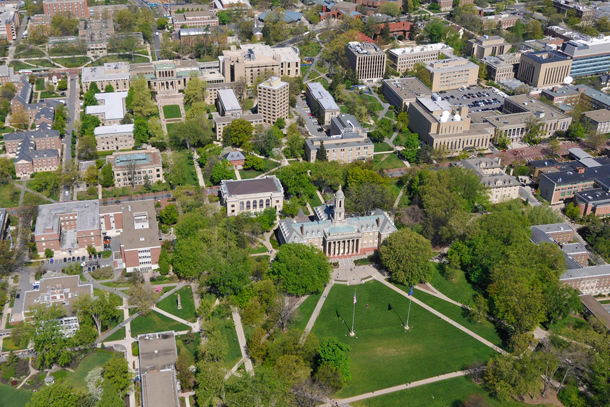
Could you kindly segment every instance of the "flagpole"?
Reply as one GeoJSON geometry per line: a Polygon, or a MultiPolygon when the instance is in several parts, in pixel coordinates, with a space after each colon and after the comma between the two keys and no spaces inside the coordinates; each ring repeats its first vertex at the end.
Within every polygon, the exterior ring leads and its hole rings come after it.
{"type": "Polygon", "coordinates": [[[409,321],[411,305],[411,296],[409,296],[409,300],[410,300],[408,309],[408,313],[406,323],[404,327],[405,330],[409,330],[409,321]]]}
{"type": "Polygon", "coordinates": [[[356,290],[355,288],[353,303],[353,312],[352,321],[352,325],[350,333],[350,336],[355,336],[354,327],[355,313],[356,295],[356,290]]]}

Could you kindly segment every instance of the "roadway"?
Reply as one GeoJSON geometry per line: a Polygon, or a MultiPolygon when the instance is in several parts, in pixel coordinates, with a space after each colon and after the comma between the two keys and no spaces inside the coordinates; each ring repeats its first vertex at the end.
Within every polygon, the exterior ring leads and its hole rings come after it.
{"type": "Polygon", "coordinates": [[[305,99],[299,96],[297,99],[297,101],[295,109],[298,115],[304,119],[306,127],[311,136],[316,137],[321,137],[326,135],[325,132],[317,130],[320,126],[316,118],[310,115],[310,110],[306,103],[305,99]]]}
{"type": "MultiPolygon", "coordinates": [[[[78,76],[68,74],[69,81],[68,86],[68,95],[66,101],[66,105],[68,112],[68,119],[66,125],[66,132],[62,140],[63,148],[63,168],[69,168],[72,163],[72,147],[71,149],[74,126],[74,123],[79,113],[79,87],[78,76]]],[[[70,200],[70,186],[63,186],[60,196],[61,202],[70,200]]]]}

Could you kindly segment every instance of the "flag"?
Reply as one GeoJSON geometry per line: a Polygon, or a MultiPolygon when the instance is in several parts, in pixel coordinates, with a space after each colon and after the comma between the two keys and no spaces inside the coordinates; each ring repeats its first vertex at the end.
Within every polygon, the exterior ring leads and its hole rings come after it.
{"type": "Polygon", "coordinates": [[[356,293],[354,293],[353,302],[353,304],[356,304],[357,302],[356,293]]]}
{"type": "Polygon", "coordinates": [[[410,296],[414,295],[413,294],[413,285],[412,285],[410,290],[408,294],[410,296]]]}

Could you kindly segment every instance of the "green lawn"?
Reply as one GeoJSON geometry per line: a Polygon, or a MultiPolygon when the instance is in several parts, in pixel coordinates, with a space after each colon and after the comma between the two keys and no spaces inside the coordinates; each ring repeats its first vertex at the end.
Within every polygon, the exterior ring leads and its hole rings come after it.
{"type": "Polygon", "coordinates": [[[447,280],[441,273],[439,264],[434,262],[432,269],[432,274],[429,281],[434,287],[448,297],[465,305],[469,305],[472,303],[472,299],[476,292],[472,286],[467,280],[463,271],[459,270],[456,274],[454,281],[447,280]]]}
{"type": "Polygon", "coordinates": [[[173,151],[172,154],[172,158],[175,166],[179,168],[184,168],[187,170],[184,179],[184,183],[179,185],[190,185],[197,186],[199,185],[194,164],[192,159],[189,159],[188,151],[173,151]]]}
{"type": "Polygon", "coordinates": [[[123,327],[108,337],[104,342],[108,342],[113,341],[120,340],[124,339],[126,334],[125,327],[123,327]]]}
{"type": "Polygon", "coordinates": [[[225,368],[229,369],[233,367],[241,357],[241,352],[234,325],[232,319],[228,317],[221,326],[221,329],[227,339],[228,349],[227,353],[222,363],[225,368]]]}
{"type": "Polygon", "coordinates": [[[191,289],[190,285],[182,288],[175,293],[159,302],[156,306],[159,308],[170,313],[188,321],[193,322],[196,320],[196,315],[192,289],[191,289]],[[178,310],[177,296],[180,295],[182,309],[178,310]]]}
{"type": "Polygon", "coordinates": [[[410,301],[378,282],[370,282],[356,287],[336,285],[332,288],[313,329],[313,333],[319,338],[333,335],[352,347],[350,351],[352,379],[336,396],[345,397],[463,369],[473,364],[486,362],[496,352],[413,303],[410,314],[411,330],[405,331],[403,327],[410,301]],[[352,316],[352,300],[355,289],[357,296],[355,327],[356,336],[352,338],[348,334],[350,329],[352,316]]]}
{"type": "Polygon", "coordinates": [[[83,390],[87,390],[87,384],[85,380],[88,373],[93,369],[101,366],[113,356],[113,352],[108,351],[98,350],[89,354],[83,359],[75,370],[73,374],[69,375],[66,379],[68,383],[75,387],[83,390]]]}
{"type": "Polygon", "coordinates": [[[397,155],[393,153],[387,154],[378,154],[373,157],[373,168],[376,170],[380,170],[397,168],[401,168],[405,166],[403,162],[399,159],[397,155]]]}
{"type": "Polygon", "coordinates": [[[291,329],[296,329],[302,331],[305,327],[321,295],[322,294],[313,294],[308,297],[295,311],[291,317],[289,325],[291,329]]]}
{"type": "Polygon", "coordinates": [[[163,112],[166,119],[170,119],[179,118],[181,117],[180,107],[177,105],[166,105],[164,106],[163,107],[163,112]]]}
{"type": "Polygon", "coordinates": [[[387,143],[385,142],[381,142],[383,143],[374,143],[374,152],[382,152],[391,151],[393,150],[391,146],[387,143]]]}
{"type": "Polygon", "coordinates": [[[142,56],[136,55],[132,59],[131,55],[123,54],[117,55],[108,55],[98,59],[89,65],[92,66],[101,66],[105,63],[110,62],[121,62],[138,63],[149,62],[148,58],[142,56]]]}
{"type": "Polygon", "coordinates": [[[0,207],[14,207],[18,206],[19,202],[20,193],[20,189],[14,185],[10,183],[0,186],[0,207]]]}
{"type": "Polygon", "coordinates": [[[36,78],[35,87],[36,91],[43,91],[45,87],[45,83],[44,78],[38,78],[37,80],[36,78]]]}
{"type": "Polygon", "coordinates": [[[468,377],[461,377],[430,384],[377,397],[350,404],[354,407],[401,407],[405,406],[414,407],[435,407],[458,406],[471,395],[478,395],[486,402],[480,406],[497,407],[507,407],[526,406],[526,404],[511,401],[507,402],[502,402],[489,396],[489,394],[480,386],[475,383],[468,377]]]}
{"type": "Polygon", "coordinates": [[[243,179],[250,179],[255,178],[262,174],[262,171],[252,170],[253,169],[250,169],[246,170],[239,170],[240,176],[243,179]]]}
{"type": "Polygon", "coordinates": [[[18,390],[8,385],[0,383],[0,406],[15,407],[24,407],[31,397],[33,393],[29,391],[23,390],[18,390]]]}
{"type": "Polygon", "coordinates": [[[36,194],[31,193],[29,192],[25,192],[23,202],[23,206],[35,206],[45,204],[49,204],[52,203],[48,200],[36,194]]]}
{"type": "Polygon", "coordinates": [[[188,330],[191,328],[172,319],[153,311],[151,311],[147,316],[139,316],[131,321],[131,327],[132,337],[136,338],[140,334],[156,332],[169,331],[169,330],[180,331],[188,330]]]}
{"type": "Polygon", "coordinates": [[[52,61],[62,65],[62,66],[67,67],[78,67],[82,66],[91,61],[92,60],[88,57],[84,56],[79,56],[81,57],[59,58],[52,58],[52,61]]]}

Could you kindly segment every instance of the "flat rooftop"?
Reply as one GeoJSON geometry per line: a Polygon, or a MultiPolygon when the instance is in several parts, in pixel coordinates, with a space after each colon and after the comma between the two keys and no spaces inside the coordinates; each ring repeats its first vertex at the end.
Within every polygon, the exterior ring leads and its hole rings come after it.
{"type": "Polygon", "coordinates": [[[413,77],[407,77],[405,78],[389,79],[383,80],[383,83],[398,95],[402,100],[414,100],[418,97],[429,96],[432,94],[431,90],[417,78],[413,77]]]}
{"type": "Polygon", "coordinates": [[[598,123],[601,123],[610,122],[610,110],[606,109],[598,109],[600,110],[596,110],[583,113],[583,115],[589,119],[594,121],[598,123]]]}
{"type": "Polygon", "coordinates": [[[560,281],[564,281],[583,278],[594,277],[610,276],[610,264],[606,264],[602,265],[592,266],[582,268],[578,268],[570,269],[560,276],[560,281]]]}
{"type": "Polygon", "coordinates": [[[165,370],[147,372],[142,375],[142,401],[143,407],[179,407],[177,391],[176,373],[174,369],[163,369],[165,370]]]}
{"type": "Polygon", "coordinates": [[[112,63],[106,63],[102,66],[90,67],[84,67],[82,70],[82,82],[92,82],[110,80],[128,80],[130,76],[130,64],[126,62],[116,62],[112,63]]]}
{"type": "Polygon", "coordinates": [[[98,230],[100,228],[99,219],[99,200],[89,200],[87,201],[75,201],[51,204],[43,205],[38,205],[38,215],[36,220],[35,235],[50,233],[59,233],[60,216],[65,215],[76,216],[76,231],[98,230]]]}
{"type": "Polygon", "coordinates": [[[230,111],[241,110],[241,106],[233,90],[234,89],[219,89],[217,92],[218,98],[220,102],[224,107],[226,111],[230,111]]]}
{"type": "Polygon", "coordinates": [[[262,178],[249,179],[245,180],[221,180],[221,191],[228,196],[245,195],[264,193],[279,193],[283,194],[283,188],[277,177],[273,176],[266,176],[262,178]]]}
{"type": "Polygon", "coordinates": [[[124,100],[127,96],[128,92],[111,92],[107,93],[99,93],[94,95],[99,104],[94,106],[86,106],[86,114],[103,114],[106,121],[107,120],[119,120],[124,118],[125,114],[124,100]]]}
{"type": "Polygon", "coordinates": [[[314,98],[326,111],[333,110],[339,110],[339,108],[331,94],[326,90],[320,82],[308,82],[307,86],[311,94],[314,98]]]}
{"type": "Polygon", "coordinates": [[[474,85],[467,88],[463,88],[438,92],[438,95],[444,100],[448,102],[453,106],[467,106],[469,112],[480,112],[501,110],[505,99],[495,88],[483,88],[477,85],[474,85]]]}
{"type": "Polygon", "coordinates": [[[565,61],[570,59],[570,58],[556,51],[550,50],[548,51],[541,51],[523,54],[521,58],[527,58],[541,64],[559,62],[565,61]]]}
{"type": "Polygon", "coordinates": [[[454,57],[441,60],[433,61],[426,64],[426,69],[431,72],[434,73],[452,72],[458,70],[469,69],[474,68],[478,68],[478,65],[464,58],[458,57],[454,57]]]}
{"type": "Polygon", "coordinates": [[[387,52],[390,54],[399,57],[403,55],[409,55],[422,53],[434,51],[442,52],[446,52],[453,53],[453,48],[443,43],[434,43],[436,44],[416,45],[417,46],[399,48],[391,49],[387,52]]]}
{"type": "Polygon", "coordinates": [[[605,190],[601,188],[592,188],[594,189],[589,189],[581,191],[575,192],[575,198],[579,201],[590,203],[600,203],[610,201],[610,192],[605,190]]]}
{"type": "Polygon", "coordinates": [[[347,46],[351,51],[360,55],[375,54],[384,53],[384,51],[382,50],[374,43],[352,41],[347,44],[347,46]]]}
{"type": "Polygon", "coordinates": [[[417,98],[417,101],[423,106],[431,113],[442,111],[451,111],[452,107],[450,103],[436,95],[434,93],[432,97],[423,97],[417,98]]]}
{"type": "Polygon", "coordinates": [[[175,339],[175,335],[173,331],[156,333],[144,334],[138,335],[140,370],[143,372],[150,370],[159,370],[167,368],[173,365],[177,360],[177,351],[175,339]]]}
{"type": "Polygon", "coordinates": [[[132,250],[138,248],[143,248],[160,247],[159,232],[156,217],[156,212],[154,204],[154,200],[143,200],[141,201],[129,201],[116,205],[101,206],[100,211],[100,215],[120,212],[123,216],[123,226],[121,234],[121,243],[125,250],[132,250]]]}
{"type": "Polygon", "coordinates": [[[132,124],[118,124],[120,125],[101,126],[94,128],[94,135],[97,136],[115,134],[133,133],[134,125],[132,124]]]}

